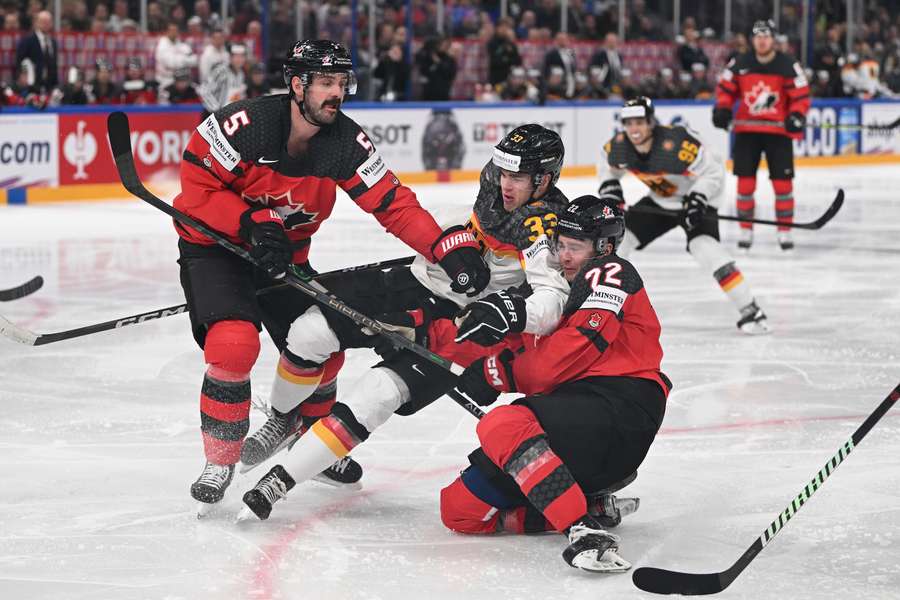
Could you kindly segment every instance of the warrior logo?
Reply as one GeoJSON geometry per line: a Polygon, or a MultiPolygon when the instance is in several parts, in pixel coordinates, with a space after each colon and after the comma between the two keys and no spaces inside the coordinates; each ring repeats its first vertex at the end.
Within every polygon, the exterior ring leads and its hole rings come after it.
{"type": "Polygon", "coordinates": [[[760,81],[750,90],[744,94],[744,102],[748,107],[750,114],[755,116],[760,115],[769,114],[777,112],[776,106],[779,100],[779,93],[771,89],[764,81],[760,81]]]}
{"type": "Polygon", "coordinates": [[[304,203],[293,201],[290,189],[282,194],[275,195],[267,193],[261,196],[255,197],[242,194],[242,198],[246,201],[263,205],[268,206],[276,211],[282,217],[285,230],[291,230],[310,223],[314,223],[319,213],[317,212],[308,212],[304,210],[304,203]]]}

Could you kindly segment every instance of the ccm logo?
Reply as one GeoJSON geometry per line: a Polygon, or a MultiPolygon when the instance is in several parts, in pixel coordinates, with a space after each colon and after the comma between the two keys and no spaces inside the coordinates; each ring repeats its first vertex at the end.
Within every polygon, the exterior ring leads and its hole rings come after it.
{"type": "Polygon", "coordinates": [[[440,247],[443,255],[447,253],[454,248],[468,243],[475,242],[474,238],[469,231],[457,233],[443,240],[440,247]]]}
{"type": "Polygon", "coordinates": [[[493,355],[486,360],[486,369],[489,376],[490,376],[492,385],[500,387],[504,384],[500,377],[499,367],[497,365],[497,357],[493,355]]]}

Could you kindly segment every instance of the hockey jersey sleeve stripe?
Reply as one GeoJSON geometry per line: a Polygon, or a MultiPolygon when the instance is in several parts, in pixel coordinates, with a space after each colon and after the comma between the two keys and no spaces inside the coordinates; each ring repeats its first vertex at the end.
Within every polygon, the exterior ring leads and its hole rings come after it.
{"type": "Polygon", "coordinates": [[[380,204],[378,206],[373,212],[376,213],[386,212],[393,202],[396,196],[396,188],[392,188],[382,199],[380,204]]]}
{"type": "Polygon", "coordinates": [[[600,332],[589,328],[579,326],[575,329],[589,340],[597,349],[601,353],[605,352],[609,345],[609,343],[605,340],[600,332]]]}

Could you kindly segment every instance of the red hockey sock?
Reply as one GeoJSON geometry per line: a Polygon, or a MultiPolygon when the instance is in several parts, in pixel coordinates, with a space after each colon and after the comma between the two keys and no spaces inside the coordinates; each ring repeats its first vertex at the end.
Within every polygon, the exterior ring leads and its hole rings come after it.
{"type": "MultiPolygon", "coordinates": [[[[792,180],[788,179],[777,179],[772,181],[773,188],[775,193],[775,206],[776,220],[780,222],[792,223],[794,215],[795,203],[792,191],[792,180]]],[[[786,231],[791,229],[789,227],[778,226],[778,231],[786,231]]]]}
{"type": "Polygon", "coordinates": [[[235,464],[239,459],[242,442],[248,431],[251,389],[249,375],[260,349],[258,333],[254,324],[244,321],[231,320],[217,322],[210,327],[205,340],[204,353],[208,366],[201,393],[201,429],[206,457],[209,462],[222,465],[235,464]]]}
{"type": "Polygon", "coordinates": [[[519,405],[506,405],[492,410],[480,421],[476,429],[482,448],[491,461],[512,476],[531,504],[541,512],[557,531],[562,531],[587,512],[585,496],[567,468],[549,446],[546,435],[533,413],[527,407],[519,405]]]}
{"type": "MultiPolygon", "coordinates": [[[[744,218],[752,219],[754,217],[755,207],[754,193],[756,185],[756,176],[752,177],[738,176],[736,207],[738,216],[744,218]]],[[[740,222],[740,228],[752,229],[753,225],[749,223],[740,222]]]]}

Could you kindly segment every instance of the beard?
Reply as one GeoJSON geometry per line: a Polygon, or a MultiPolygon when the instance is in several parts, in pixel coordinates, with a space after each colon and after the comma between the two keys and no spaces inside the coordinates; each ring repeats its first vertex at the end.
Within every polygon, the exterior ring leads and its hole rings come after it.
{"type": "Polygon", "coordinates": [[[310,102],[306,99],[303,100],[304,104],[304,109],[307,115],[314,121],[327,125],[333,124],[337,117],[342,103],[340,98],[333,98],[323,102],[317,106],[312,106],[310,102]],[[328,106],[336,109],[334,112],[327,110],[328,106]]]}

